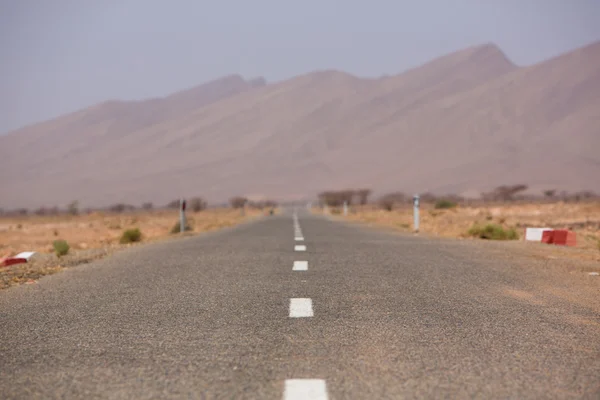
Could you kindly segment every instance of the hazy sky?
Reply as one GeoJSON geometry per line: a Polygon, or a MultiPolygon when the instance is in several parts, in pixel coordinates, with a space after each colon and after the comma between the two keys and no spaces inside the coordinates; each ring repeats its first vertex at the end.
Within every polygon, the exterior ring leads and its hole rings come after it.
{"type": "Polygon", "coordinates": [[[600,0],[369,0],[300,0],[294,1],[276,0],[212,1],[190,0],[0,0],[0,133],[110,99],[138,99],[163,95],[231,73],[239,73],[247,77],[263,76],[272,82],[317,69],[333,68],[364,76],[395,74],[446,53],[480,43],[491,42],[498,44],[512,61],[520,65],[530,64],[600,39],[600,0]]]}

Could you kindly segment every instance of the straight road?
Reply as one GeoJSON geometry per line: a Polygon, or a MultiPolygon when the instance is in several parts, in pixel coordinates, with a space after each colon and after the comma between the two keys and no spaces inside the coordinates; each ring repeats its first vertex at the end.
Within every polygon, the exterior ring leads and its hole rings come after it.
{"type": "Polygon", "coordinates": [[[484,247],[382,232],[331,221],[299,211],[296,219],[291,213],[266,218],[231,229],[196,237],[132,248],[106,259],[42,279],[39,283],[0,291],[0,397],[4,399],[68,398],[85,399],[411,399],[415,398],[556,399],[600,399],[600,316],[590,307],[559,298],[549,302],[538,296],[530,269],[490,256],[484,247]]]}

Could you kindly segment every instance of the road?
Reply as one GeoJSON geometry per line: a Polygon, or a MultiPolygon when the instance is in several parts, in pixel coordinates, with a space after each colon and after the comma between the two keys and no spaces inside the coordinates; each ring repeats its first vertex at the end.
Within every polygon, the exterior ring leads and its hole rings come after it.
{"type": "Polygon", "coordinates": [[[173,241],[132,247],[109,258],[44,278],[37,283],[0,291],[0,396],[4,399],[66,398],[71,399],[412,399],[421,398],[542,399],[600,399],[600,316],[590,308],[557,297],[551,304],[538,299],[529,269],[490,256],[482,246],[389,233],[333,221],[298,210],[297,224],[291,213],[266,218],[231,229],[173,241]],[[295,245],[306,245],[305,251],[296,251],[295,245]]]}

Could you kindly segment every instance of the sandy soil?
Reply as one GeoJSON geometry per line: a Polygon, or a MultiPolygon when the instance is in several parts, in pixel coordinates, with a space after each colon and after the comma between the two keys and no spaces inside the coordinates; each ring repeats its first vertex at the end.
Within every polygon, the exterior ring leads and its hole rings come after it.
{"type": "MultiPolygon", "coordinates": [[[[33,251],[38,252],[29,263],[0,268],[0,289],[21,283],[33,283],[41,276],[57,272],[64,268],[92,261],[134,244],[125,245],[118,243],[125,229],[139,228],[142,233],[142,243],[151,242],[174,236],[170,231],[180,218],[177,210],[155,210],[118,214],[97,212],[92,214],[73,216],[34,216],[6,217],[0,218],[0,258],[13,255],[23,251],[33,251]],[[71,247],[67,256],[57,257],[54,253],[52,242],[58,239],[66,240],[71,247]]],[[[186,235],[210,231],[238,224],[249,219],[262,215],[264,211],[248,209],[243,216],[240,210],[226,209],[211,209],[196,213],[187,213],[187,221],[194,229],[186,235]]]]}
{"type": "MultiPolygon", "coordinates": [[[[566,248],[562,246],[527,246],[532,252],[546,255],[550,252],[558,256],[568,255],[581,259],[600,260],[600,202],[578,203],[568,203],[558,202],[550,204],[511,204],[476,206],[460,206],[450,209],[435,209],[431,204],[422,204],[420,210],[420,235],[468,239],[468,229],[475,224],[483,225],[489,223],[499,224],[506,228],[515,228],[523,241],[526,227],[548,227],[558,229],[570,229],[577,233],[577,248],[566,248]]],[[[338,208],[330,210],[332,216],[358,222],[409,232],[413,231],[413,206],[405,206],[390,212],[373,205],[360,207],[352,207],[348,216],[344,217],[338,208]]],[[[313,209],[317,213],[323,213],[321,209],[313,209]]]]}

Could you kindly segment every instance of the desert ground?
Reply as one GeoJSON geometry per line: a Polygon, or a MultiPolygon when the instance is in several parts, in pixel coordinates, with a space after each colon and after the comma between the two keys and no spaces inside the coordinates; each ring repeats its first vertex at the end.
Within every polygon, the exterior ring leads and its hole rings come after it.
{"type": "MultiPolygon", "coordinates": [[[[41,276],[59,271],[63,268],[80,264],[102,257],[133,244],[121,244],[120,240],[125,230],[139,228],[142,234],[140,244],[178,236],[171,233],[172,227],[179,222],[179,214],[177,210],[154,210],[125,213],[94,212],[89,214],[42,216],[35,215],[0,217],[0,258],[10,256],[25,251],[34,251],[38,253],[29,263],[0,268],[0,288],[5,288],[17,283],[32,283],[41,276]],[[53,241],[63,239],[71,246],[67,255],[59,257],[54,254],[53,241]]],[[[192,230],[183,234],[190,235],[232,226],[263,214],[266,212],[248,207],[242,215],[241,210],[228,208],[213,208],[196,213],[187,212],[187,221],[192,230]]]]}
{"type": "MultiPolygon", "coordinates": [[[[472,205],[460,205],[447,209],[436,209],[433,204],[420,204],[420,235],[464,239],[470,239],[469,230],[474,226],[484,226],[488,224],[497,224],[508,230],[512,228],[518,233],[518,240],[524,241],[525,227],[545,227],[557,229],[570,229],[576,233],[577,243],[576,248],[565,248],[561,246],[533,246],[531,249],[557,252],[579,258],[600,261],[600,200],[591,202],[525,203],[484,204],[472,205]]],[[[348,215],[344,217],[340,208],[333,208],[328,211],[333,217],[356,222],[408,232],[413,232],[413,205],[402,205],[389,212],[376,205],[351,206],[348,215]]],[[[323,209],[315,208],[314,213],[324,213],[323,209]]]]}

